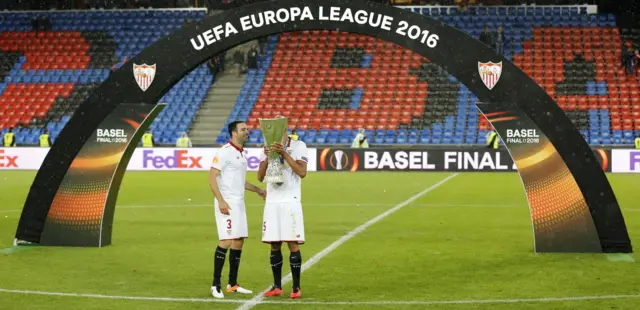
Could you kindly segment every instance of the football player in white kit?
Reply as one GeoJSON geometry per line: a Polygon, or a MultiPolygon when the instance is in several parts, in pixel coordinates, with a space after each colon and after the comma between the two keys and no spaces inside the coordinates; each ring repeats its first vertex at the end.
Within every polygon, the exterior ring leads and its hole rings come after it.
{"type": "Polygon", "coordinates": [[[221,287],[221,274],[225,261],[227,250],[231,248],[229,255],[229,281],[226,289],[227,293],[235,292],[249,295],[253,292],[240,286],[237,281],[237,277],[244,240],[248,235],[245,203],[244,200],[245,190],[252,191],[265,198],[266,192],[258,187],[246,182],[247,160],[244,153],[243,147],[248,138],[248,130],[246,124],[240,121],[236,121],[228,124],[228,130],[232,140],[217,151],[211,166],[209,180],[210,187],[215,197],[215,217],[220,242],[215,251],[214,278],[211,289],[212,296],[218,298],[224,297],[221,287]]]}
{"type": "Polygon", "coordinates": [[[283,292],[281,283],[283,259],[281,248],[282,242],[287,242],[290,252],[290,263],[293,281],[293,288],[289,298],[301,298],[300,279],[302,260],[299,245],[304,243],[305,238],[304,231],[303,213],[301,203],[301,182],[307,173],[307,148],[305,143],[288,137],[285,129],[283,143],[275,143],[269,147],[265,146],[258,172],[258,181],[263,182],[268,164],[267,155],[270,151],[278,152],[284,165],[284,182],[280,184],[268,183],[267,188],[267,194],[263,217],[263,224],[262,241],[271,244],[270,260],[275,284],[262,296],[266,297],[281,296],[283,292]]]}

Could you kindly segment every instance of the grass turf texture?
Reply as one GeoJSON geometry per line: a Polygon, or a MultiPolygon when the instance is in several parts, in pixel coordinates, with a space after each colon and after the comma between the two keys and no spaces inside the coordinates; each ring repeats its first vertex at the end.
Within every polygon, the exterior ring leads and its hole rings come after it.
{"type": "MultiPolygon", "coordinates": [[[[640,298],[483,304],[387,305],[353,305],[303,304],[309,302],[439,301],[568,297],[639,294],[640,280],[637,263],[609,261],[606,255],[574,254],[535,254],[529,212],[520,180],[515,173],[470,173],[459,175],[370,227],[329,254],[302,275],[303,300],[290,304],[259,304],[254,309],[290,308],[295,309],[370,309],[430,308],[445,309],[604,309],[638,309],[640,298]]],[[[0,255],[0,288],[5,289],[105,295],[212,299],[208,294],[213,268],[213,251],[217,242],[211,195],[208,189],[206,172],[130,172],[125,176],[115,214],[113,244],[104,248],[38,247],[30,250],[0,255]]],[[[303,262],[353,229],[447,177],[447,173],[323,173],[310,173],[304,181],[303,194],[307,243],[302,248],[303,262]]],[[[236,309],[240,303],[223,303],[106,299],[78,297],[27,295],[0,292],[0,309],[103,309],[124,308],[147,309],[236,309]]],[[[261,200],[255,195],[247,193],[250,238],[245,242],[239,277],[240,284],[258,293],[268,287],[272,278],[269,263],[269,247],[260,242],[262,213],[261,200]]],[[[0,249],[11,247],[20,212],[35,173],[0,171],[0,249]]],[[[622,208],[633,243],[638,248],[640,232],[640,206],[636,205],[639,175],[608,175],[622,208]]],[[[249,299],[254,296],[226,294],[227,299],[249,299]]],[[[289,273],[288,250],[284,250],[285,261],[283,273],[289,273]]],[[[227,279],[227,263],[223,272],[223,284],[227,279]]],[[[249,180],[255,182],[255,173],[249,173],[249,180]]],[[[290,283],[284,286],[286,295],[290,292],[290,283]]],[[[286,297],[274,300],[288,302],[286,297]]]]}

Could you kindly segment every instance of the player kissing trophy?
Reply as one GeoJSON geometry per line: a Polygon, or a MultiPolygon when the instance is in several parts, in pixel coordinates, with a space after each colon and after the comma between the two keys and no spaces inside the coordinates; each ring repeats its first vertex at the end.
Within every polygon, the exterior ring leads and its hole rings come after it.
{"type": "MultiPolygon", "coordinates": [[[[266,146],[271,147],[275,142],[282,143],[285,136],[285,131],[288,127],[288,118],[279,116],[279,117],[271,119],[266,119],[260,118],[259,120],[260,126],[264,140],[266,146]]],[[[284,171],[284,161],[280,154],[276,152],[270,151],[268,157],[268,163],[264,181],[266,183],[273,183],[282,184],[284,181],[283,169],[284,171]]]]}

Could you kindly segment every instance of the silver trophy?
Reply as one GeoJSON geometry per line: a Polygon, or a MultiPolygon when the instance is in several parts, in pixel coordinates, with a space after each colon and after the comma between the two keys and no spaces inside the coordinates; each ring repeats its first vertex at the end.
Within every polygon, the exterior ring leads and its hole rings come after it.
{"type": "MultiPolygon", "coordinates": [[[[279,142],[283,144],[283,140],[286,135],[286,131],[288,127],[288,118],[282,117],[270,119],[259,119],[260,126],[266,146],[271,147],[273,143],[279,142]]],[[[284,168],[284,161],[280,154],[276,152],[269,152],[268,157],[268,163],[264,181],[266,183],[284,183],[284,178],[283,172],[284,168]]]]}

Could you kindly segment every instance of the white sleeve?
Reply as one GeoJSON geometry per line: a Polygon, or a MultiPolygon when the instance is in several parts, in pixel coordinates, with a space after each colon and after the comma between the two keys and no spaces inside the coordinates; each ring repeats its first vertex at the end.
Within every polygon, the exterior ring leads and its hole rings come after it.
{"type": "Polygon", "coordinates": [[[225,154],[225,150],[223,149],[219,149],[215,156],[214,155],[213,161],[211,165],[212,168],[222,171],[225,163],[226,161],[225,154]]]}
{"type": "Polygon", "coordinates": [[[308,163],[308,150],[305,143],[301,142],[299,145],[293,153],[293,159],[296,161],[301,160],[307,163],[308,163]]]}
{"type": "Polygon", "coordinates": [[[267,160],[267,156],[265,154],[263,149],[260,153],[260,162],[267,160]]]}

